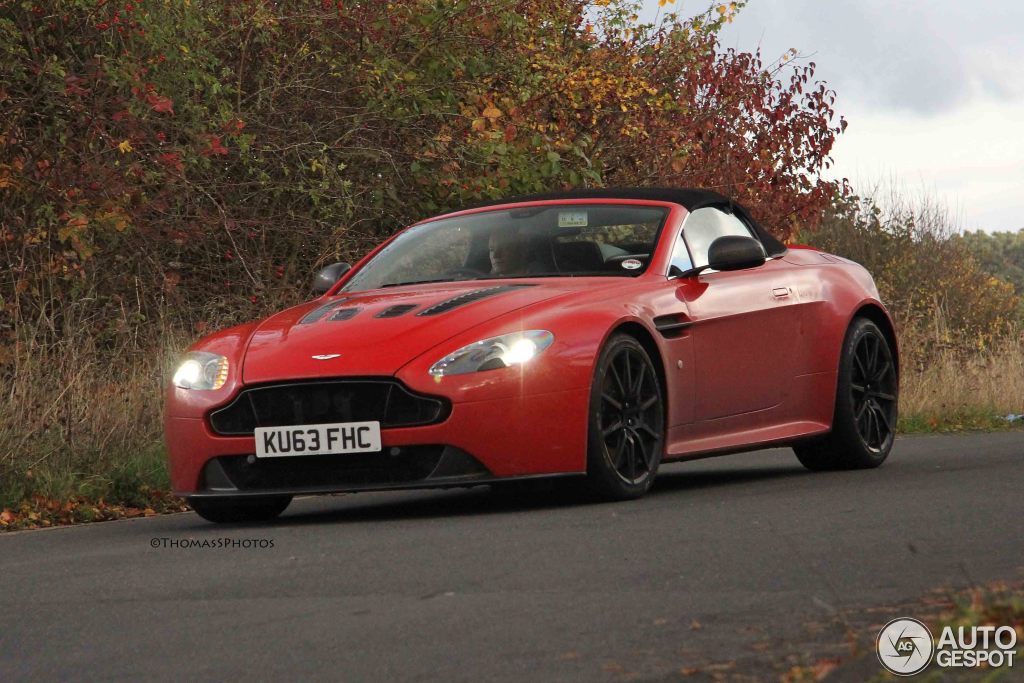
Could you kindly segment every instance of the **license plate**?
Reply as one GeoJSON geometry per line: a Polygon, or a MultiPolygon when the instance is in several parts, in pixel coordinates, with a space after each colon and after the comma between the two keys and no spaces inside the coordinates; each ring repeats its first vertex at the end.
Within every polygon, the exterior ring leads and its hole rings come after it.
{"type": "Polygon", "coordinates": [[[257,458],[357,453],[381,450],[380,423],[373,421],[312,425],[258,428],[255,429],[256,447],[257,458]]]}

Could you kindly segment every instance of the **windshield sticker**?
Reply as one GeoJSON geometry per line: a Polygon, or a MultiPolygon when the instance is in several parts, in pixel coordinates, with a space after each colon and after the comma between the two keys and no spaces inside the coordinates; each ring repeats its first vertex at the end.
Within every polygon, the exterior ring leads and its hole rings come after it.
{"type": "Polygon", "coordinates": [[[640,260],[633,258],[622,260],[621,264],[622,268],[629,270],[633,270],[638,269],[642,266],[642,262],[640,260]]]}
{"type": "Polygon", "coordinates": [[[583,227],[587,227],[588,223],[588,215],[586,211],[560,211],[558,215],[558,224],[559,228],[583,227]]]}

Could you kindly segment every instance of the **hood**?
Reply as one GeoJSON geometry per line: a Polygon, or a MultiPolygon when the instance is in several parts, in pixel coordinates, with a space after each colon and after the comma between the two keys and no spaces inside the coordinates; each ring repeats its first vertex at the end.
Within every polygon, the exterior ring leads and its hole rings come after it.
{"type": "Polygon", "coordinates": [[[448,339],[470,328],[517,309],[567,294],[574,289],[570,283],[506,280],[502,281],[475,281],[399,287],[320,299],[279,313],[261,322],[250,340],[243,363],[243,380],[246,384],[337,375],[390,376],[410,361],[448,339]]]}

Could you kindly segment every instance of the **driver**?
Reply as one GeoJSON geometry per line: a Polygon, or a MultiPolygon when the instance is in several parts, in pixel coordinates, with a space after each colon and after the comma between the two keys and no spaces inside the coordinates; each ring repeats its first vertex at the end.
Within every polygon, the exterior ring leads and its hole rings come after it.
{"type": "Polygon", "coordinates": [[[517,232],[510,230],[497,230],[491,234],[489,242],[489,254],[491,265],[491,275],[508,275],[523,274],[528,271],[527,255],[527,241],[525,237],[517,232]]]}

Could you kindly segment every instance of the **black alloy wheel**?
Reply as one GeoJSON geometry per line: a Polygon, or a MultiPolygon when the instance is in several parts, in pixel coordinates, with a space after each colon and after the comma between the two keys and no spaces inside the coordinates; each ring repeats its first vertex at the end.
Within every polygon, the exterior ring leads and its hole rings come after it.
{"type": "Polygon", "coordinates": [[[812,470],[863,469],[879,466],[889,455],[895,440],[898,411],[899,380],[894,350],[877,324],[866,318],[857,318],[851,324],[845,336],[838,374],[837,390],[832,429],[830,434],[794,445],[794,450],[802,465],[812,470]]]}
{"type": "Polygon", "coordinates": [[[619,334],[612,337],[601,352],[595,371],[591,393],[588,447],[588,486],[603,498],[620,500],[642,496],[651,487],[663,455],[665,414],[663,391],[654,363],[642,345],[631,335],[619,334]]]}
{"type": "Polygon", "coordinates": [[[866,333],[860,337],[853,353],[853,364],[850,391],[857,431],[866,446],[876,453],[888,449],[895,435],[897,383],[895,366],[886,341],[880,334],[866,333]]]}

